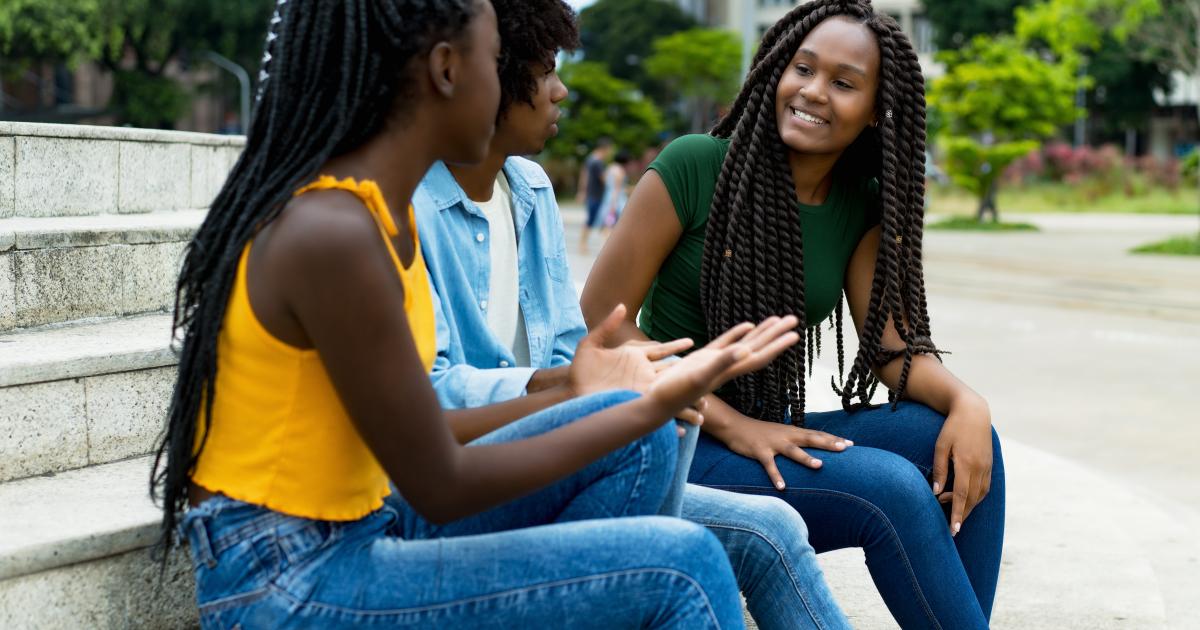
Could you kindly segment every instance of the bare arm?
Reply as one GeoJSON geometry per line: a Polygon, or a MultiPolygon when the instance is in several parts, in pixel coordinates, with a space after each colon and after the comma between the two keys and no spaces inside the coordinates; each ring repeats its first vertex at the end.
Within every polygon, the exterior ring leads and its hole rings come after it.
{"type": "MultiPolygon", "coordinates": [[[[990,409],[984,399],[950,372],[936,357],[918,354],[912,359],[905,396],[928,406],[948,417],[935,447],[933,474],[933,490],[943,502],[952,501],[951,527],[955,532],[974,506],[985,497],[990,488],[992,460],[990,409]],[[943,492],[952,459],[955,472],[954,493],[943,492]]],[[[853,255],[846,275],[846,293],[853,321],[860,334],[867,315],[881,231],[878,226],[865,234],[853,255]]],[[[896,360],[874,371],[879,379],[891,389],[898,387],[903,361],[896,360]]],[[[888,318],[880,341],[886,349],[904,349],[904,344],[895,328],[893,320],[888,318]]]]}

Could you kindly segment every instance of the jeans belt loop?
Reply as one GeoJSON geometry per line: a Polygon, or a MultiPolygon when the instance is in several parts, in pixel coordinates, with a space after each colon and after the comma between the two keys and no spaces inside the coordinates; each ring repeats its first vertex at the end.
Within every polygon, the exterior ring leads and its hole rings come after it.
{"type": "Polygon", "coordinates": [[[210,569],[215,568],[218,564],[213,551],[210,538],[203,518],[196,518],[192,523],[192,528],[195,534],[194,538],[197,546],[197,552],[200,560],[210,569]]]}

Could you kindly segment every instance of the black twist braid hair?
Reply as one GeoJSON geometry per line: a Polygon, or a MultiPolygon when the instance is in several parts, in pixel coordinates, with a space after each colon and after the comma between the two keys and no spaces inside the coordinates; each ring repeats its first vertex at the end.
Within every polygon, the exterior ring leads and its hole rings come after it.
{"type": "Polygon", "coordinates": [[[164,505],[160,549],[173,543],[178,513],[185,507],[189,480],[205,442],[215,394],[218,340],[241,251],[255,232],[275,218],[297,189],[315,177],[320,166],[332,157],[351,151],[380,131],[389,117],[403,116],[415,88],[408,79],[414,59],[438,42],[461,35],[478,7],[474,0],[279,0],[268,33],[260,93],[244,149],[186,251],[177,287],[173,332],[180,345],[178,374],[165,431],[157,445],[151,480],[151,495],[164,505]]]}
{"type": "MultiPolygon", "coordinates": [[[[869,0],[813,0],[797,7],[766,32],[746,80],[729,113],[712,129],[712,135],[732,140],[717,181],[707,227],[701,273],[701,298],[709,334],[714,336],[740,321],[758,321],[769,315],[795,314],[805,330],[801,343],[783,354],[766,369],[737,379],[728,398],[740,412],[762,419],[804,425],[805,369],[820,351],[821,335],[816,322],[806,322],[801,223],[797,218],[795,193],[785,148],[776,128],[775,95],[780,78],[803,39],[824,19],[841,15],[864,25],[875,35],[880,51],[877,127],[864,130],[839,159],[836,169],[856,176],[877,178],[880,184],[881,239],[866,320],[860,338],[860,349],[844,381],[831,383],[847,410],[868,404],[879,382],[872,370],[903,356],[902,376],[891,400],[903,396],[913,355],[940,352],[932,345],[921,263],[921,243],[924,197],[925,107],[923,76],[913,47],[892,18],[874,12],[869,0]],[[887,351],[882,344],[883,331],[890,318],[906,348],[887,351]]],[[[842,308],[845,300],[840,298],[835,313],[839,379],[845,372],[842,308]]]]}
{"type": "Polygon", "coordinates": [[[560,50],[575,50],[580,44],[578,25],[574,10],[562,0],[492,0],[497,15],[502,51],[498,66],[501,90],[499,113],[501,118],[513,103],[520,102],[532,105],[532,100],[537,91],[537,79],[533,67],[536,63],[553,68],[556,53],[560,50]]]}

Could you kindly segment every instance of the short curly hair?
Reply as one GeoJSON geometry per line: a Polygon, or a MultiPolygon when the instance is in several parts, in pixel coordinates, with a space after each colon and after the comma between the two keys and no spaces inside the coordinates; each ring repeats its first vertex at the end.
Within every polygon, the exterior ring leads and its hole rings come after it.
{"type": "Polygon", "coordinates": [[[532,105],[532,99],[537,90],[537,77],[532,67],[539,63],[551,68],[558,50],[574,50],[580,46],[579,31],[574,10],[564,0],[492,0],[498,19],[498,28],[502,43],[502,52],[498,67],[501,89],[500,116],[504,114],[513,103],[522,102],[532,105]]]}

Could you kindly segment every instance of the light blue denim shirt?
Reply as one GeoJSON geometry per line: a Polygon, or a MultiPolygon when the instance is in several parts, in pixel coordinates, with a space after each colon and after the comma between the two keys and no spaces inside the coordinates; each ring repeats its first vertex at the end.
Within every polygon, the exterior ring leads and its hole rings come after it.
{"type": "Polygon", "coordinates": [[[431,372],[432,383],[444,408],[476,407],[521,397],[535,369],[568,365],[580,340],[586,335],[586,328],[568,270],[561,217],[549,178],[537,163],[512,156],[502,167],[510,185],[518,245],[519,301],[527,332],[531,367],[516,367],[512,351],[495,337],[487,323],[486,302],[490,288],[490,235],[487,221],[477,205],[468,198],[445,165],[436,162],[413,195],[413,202],[422,250],[429,271],[437,328],[437,356],[431,372]]]}

